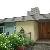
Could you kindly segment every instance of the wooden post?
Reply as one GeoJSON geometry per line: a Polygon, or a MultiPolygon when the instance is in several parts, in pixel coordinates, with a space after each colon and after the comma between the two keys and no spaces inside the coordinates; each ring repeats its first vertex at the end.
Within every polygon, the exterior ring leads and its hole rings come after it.
{"type": "Polygon", "coordinates": [[[31,39],[31,32],[27,33],[30,35],[30,41],[31,39]]]}

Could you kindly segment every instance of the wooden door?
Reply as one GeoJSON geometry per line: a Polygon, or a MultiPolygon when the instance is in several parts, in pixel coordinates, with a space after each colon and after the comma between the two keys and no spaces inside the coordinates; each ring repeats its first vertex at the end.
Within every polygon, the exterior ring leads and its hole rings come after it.
{"type": "Polygon", "coordinates": [[[50,22],[40,22],[39,25],[39,39],[50,39],[50,22]]]}
{"type": "Polygon", "coordinates": [[[50,39],[50,22],[48,22],[47,25],[47,38],[50,39]]]}

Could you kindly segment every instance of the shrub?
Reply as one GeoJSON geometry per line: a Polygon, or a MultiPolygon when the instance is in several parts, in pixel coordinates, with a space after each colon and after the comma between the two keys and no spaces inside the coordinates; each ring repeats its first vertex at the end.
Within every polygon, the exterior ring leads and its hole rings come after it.
{"type": "Polygon", "coordinates": [[[0,50],[6,50],[15,49],[19,46],[26,46],[34,44],[33,43],[33,41],[28,38],[27,38],[24,36],[22,36],[24,35],[19,32],[15,33],[12,33],[12,34],[8,36],[7,37],[4,33],[0,34],[0,50]]]}
{"type": "Polygon", "coordinates": [[[6,49],[5,50],[8,48],[6,46],[7,42],[5,41],[7,41],[6,37],[3,33],[1,34],[0,35],[0,50],[6,49]]]}

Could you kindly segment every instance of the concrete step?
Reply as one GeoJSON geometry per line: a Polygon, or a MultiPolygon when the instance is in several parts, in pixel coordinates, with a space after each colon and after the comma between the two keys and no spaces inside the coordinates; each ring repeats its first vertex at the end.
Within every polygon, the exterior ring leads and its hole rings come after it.
{"type": "Polygon", "coordinates": [[[36,43],[45,43],[50,44],[50,40],[40,40],[36,41],[36,43]]]}
{"type": "Polygon", "coordinates": [[[33,50],[50,50],[50,41],[37,41],[33,48],[33,50]]]}

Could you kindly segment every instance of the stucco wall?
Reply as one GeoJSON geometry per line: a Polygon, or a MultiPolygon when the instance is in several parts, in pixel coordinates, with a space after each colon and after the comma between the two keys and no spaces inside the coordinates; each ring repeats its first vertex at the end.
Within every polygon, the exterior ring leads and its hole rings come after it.
{"type": "MultiPolygon", "coordinates": [[[[34,31],[34,36],[35,40],[38,40],[38,35],[39,37],[38,32],[39,34],[38,29],[38,22],[34,21],[33,23],[34,31]]],[[[33,35],[32,36],[33,38],[33,35]]]]}
{"type": "Polygon", "coordinates": [[[26,21],[24,22],[16,22],[16,30],[19,32],[21,28],[21,27],[25,30],[25,34],[26,33],[28,37],[30,37],[28,33],[31,32],[31,39],[35,41],[37,40],[38,36],[38,23],[35,21],[26,21]]]}

